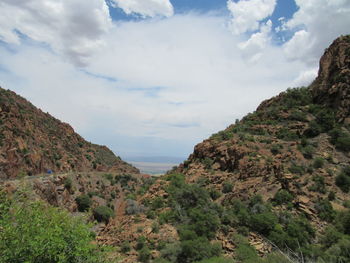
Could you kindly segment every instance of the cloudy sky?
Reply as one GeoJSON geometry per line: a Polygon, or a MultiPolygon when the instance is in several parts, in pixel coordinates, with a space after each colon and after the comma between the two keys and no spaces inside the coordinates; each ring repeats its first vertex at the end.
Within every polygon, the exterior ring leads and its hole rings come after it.
{"type": "Polygon", "coordinates": [[[350,34],[350,0],[127,0],[0,0],[0,86],[15,91],[43,110],[72,125],[76,131],[92,142],[107,145],[117,154],[125,158],[136,156],[171,156],[185,158],[193,149],[194,145],[255,109],[261,101],[279,93],[289,87],[307,85],[315,78],[318,68],[318,61],[325,48],[340,34],[350,34]]]}

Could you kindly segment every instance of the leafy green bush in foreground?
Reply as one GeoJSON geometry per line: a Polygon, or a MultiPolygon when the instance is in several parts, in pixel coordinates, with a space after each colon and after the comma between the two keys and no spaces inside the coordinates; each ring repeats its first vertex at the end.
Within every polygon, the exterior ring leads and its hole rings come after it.
{"type": "Polygon", "coordinates": [[[0,263],[76,263],[80,262],[89,263],[99,263],[106,262],[102,252],[98,250],[98,246],[91,244],[92,236],[88,225],[84,224],[81,218],[77,217],[72,217],[66,212],[49,206],[41,202],[26,201],[24,197],[17,200],[7,198],[5,194],[0,192],[0,263]]]}

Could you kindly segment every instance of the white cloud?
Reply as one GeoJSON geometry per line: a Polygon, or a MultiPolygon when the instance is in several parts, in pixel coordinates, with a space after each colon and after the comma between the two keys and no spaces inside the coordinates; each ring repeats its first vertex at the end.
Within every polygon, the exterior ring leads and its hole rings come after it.
{"type": "Polygon", "coordinates": [[[126,154],[140,149],[144,152],[148,150],[150,154],[181,155],[190,153],[194,145],[211,134],[224,128],[248,112],[253,111],[260,102],[292,85],[293,81],[306,68],[299,62],[287,63],[284,57],[282,49],[266,43],[259,60],[254,63],[246,63],[246,58],[242,57],[238,44],[244,39],[233,35],[223,26],[225,18],[189,14],[174,16],[168,19],[118,23],[105,38],[106,47],[95,53],[86,69],[90,74],[86,74],[43,47],[38,47],[22,44],[17,52],[9,52],[4,49],[0,49],[0,59],[2,66],[15,73],[15,78],[0,71],[0,78],[2,86],[19,92],[38,105],[61,119],[70,123],[81,133],[97,142],[109,143],[117,153],[126,154]],[[154,143],[154,149],[144,146],[145,141],[154,143]],[[102,76],[107,76],[117,81],[110,81],[102,76]],[[142,143],[136,138],[142,138],[142,143]]]}
{"type": "Polygon", "coordinates": [[[268,17],[272,15],[276,5],[276,0],[241,0],[237,2],[231,0],[227,0],[227,6],[233,17],[231,24],[231,29],[234,34],[240,34],[249,31],[253,31],[259,29],[260,20],[261,21],[268,17]]]}
{"type": "Polygon", "coordinates": [[[238,47],[243,50],[243,55],[247,58],[249,62],[253,63],[257,61],[263,54],[263,51],[270,42],[271,38],[270,33],[271,35],[272,24],[271,20],[268,20],[265,24],[261,25],[260,30],[259,32],[252,34],[250,38],[246,41],[239,44],[238,47]]]}
{"type": "Polygon", "coordinates": [[[292,19],[286,22],[284,26],[284,30],[292,30],[296,31],[293,37],[285,45],[285,51],[287,56],[291,59],[301,60],[308,64],[311,68],[316,65],[325,48],[336,38],[342,34],[350,34],[350,0],[296,0],[299,10],[294,14],[292,19]]]}
{"type": "Polygon", "coordinates": [[[154,17],[159,15],[169,17],[173,15],[174,13],[173,7],[170,1],[168,0],[110,0],[114,3],[120,8],[127,14],[130,14],[135,13],[145,17],[154,17]]]}
{"type": "Polygon", "coordinates": [[[103,45],[102,37],[108,30],[111,26],[111,20],[107,6],[104,0],[63,0],[59,1],[55,0],[0,0],[0,40],[9,43],[18,45],[21,41],[18,32],[27,36],[36,41],[48,44],[55,50],[63,54],[76,65],[81,66],[86,64],[91,53],[103,45]]]}

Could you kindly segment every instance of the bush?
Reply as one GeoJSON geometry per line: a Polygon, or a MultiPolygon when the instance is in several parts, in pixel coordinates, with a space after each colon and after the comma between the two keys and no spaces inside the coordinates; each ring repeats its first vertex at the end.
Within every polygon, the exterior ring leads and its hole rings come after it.
{"type": "Polygon", "coordinates": [[[90,231],[90,226],[85,224],[80,217],[73,217],[65,211],[51,207],[41,202],[34,202],[30,201],[25,197],[21,197],[17,200],[10,200],[4,194],[0,193],[0,262],[15,262],[41,263],[44,262],[61,263],[84,262],[89,263],[106,262],[102,253],[92,242],[93,237],[90,231]]]}
{"type": "Polygon", "coordinates": [[[320,168],[322,168],[324,165],[324,159],[320,157],[318,157],[314,159],[313,166],[315,169],[320,168]]]}
{"type": "Polygon", "coordinates": [[[331,204],[328,199],[323,199],[321,200],[320,200],[316,203],[315,208],[317,210],[320,219],[330,222],[332,222],[336,215],[331,204]]]}
{"type": "Polygon", "coordinates": [[[279,190],[275,195],[274,199],[274,203],[278,205],[286,204],[292,201],[293,200],[293,196],[287,191],[283,189],[281,190],[279,190]]]}
{"type": "Polygon", "coordinates": [[[294,174],[296,174],[303,175],[305,171],[305,168],[303,166],[299,166],[299,165],[293,163],[289,168],[289,171],[294,174]]]}
{"type": "Polygon", "coordinates": [[[67,190],[71,190],[72,188],[72,179],[70,177],[66,177],[64,181],[64,185],[67,190]]]}
{"type": "Polygon", "coordinates": [[[309,188],[310,191],[319,192],[324,194],[326,193],[326,189],[325,180],[323,176],[317,175],[318,176],[313,176],[312,179],[314,183],[309,188]]]}
{"type": "Polygon", "coordinates": [[[148,247],[146,246],[144,247],[139,251],[138,260],[142,262],[149,262],[149,261],[151,257],[151,253],[148,247]]]}
{"type": "Polygon", "coordinates": [[[265,213],[256,214],[252,215],[250,219],[250,225],[251,229],[260,233],[267,236],[277,223],[278,221],[276,216],[271,212],[263,212],[265,213]]]}
{"type": "Polygon", "coordinates": [[[181,242],[181,252],[178,257],[177,262],[185,263],[189,263],[202,260],[204,259],[208,259],[215,256],[219,256],[221,251],[221,246],[218,244],[211,244],[206,238],[202,237],[201,237],[194,240],[186,240],[181,242]]]}
{"type": "Polygon", "coordinates": [[[336,184],[343,192],[348,193],[350,189],[350,177],[346,175],[346,174],[342,172],[336,178],[336,184]]]}
{"type": "Polygon", "coordinates": [[[106,206],[100,206],[96,208],[93,211],[94,218],[99,222],[103,222],[108,223],[110,219],[110,218],[114,217],[114,211],[110,208],[106,206]]]}
{"type": "Polygon", "coordinates": [[[227,193],[231,192],[233,188],[233,184],[229,182],[224,182],[223,184],[222,191],[223,193],[227,193]]]}
{"type": "Polygon", "coordinates": [[[87,211],[90,207],[92,203],[92,202],[89,196],[84,194],[85,195],[81,195],[76,198],[76,200],[78,207],[78,211],[83,212],[87,211]]]}
{"type": "Polygon", "coordinates": [[[335,128],[329,132],[329,134],[331,137],[330,142],[335,145],[336,148],[342,151],[346,151],[346,152],[350,151],[350,136],[349,132],[345,132],[345,131],[339,128],[335,128]]]}
{"type": "Polygon", "coordinates": [[[120,248],[122,253],[126,253],[130,251],[131,250],[131,246],[129,242],[127,241],[125,241],[122,243],[120,248]]]}

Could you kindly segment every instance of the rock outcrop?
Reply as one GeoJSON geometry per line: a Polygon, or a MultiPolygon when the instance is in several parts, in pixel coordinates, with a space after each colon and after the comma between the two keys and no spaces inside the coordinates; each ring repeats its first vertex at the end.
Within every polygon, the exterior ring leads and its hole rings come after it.
{"type": "Polygon", "coordinates": [[[57,173],[72,171],[118,171],[123,172],[138,173],[138,170],[120,159],[109,149],[105,146],[96,145],[88,142],[75,132],[71,126],[62,122],[32,105],[30,102],[11,91],[0,88],[0,179],[13,178],[20,176],[33,175],[50,171],[57,173]]]}

